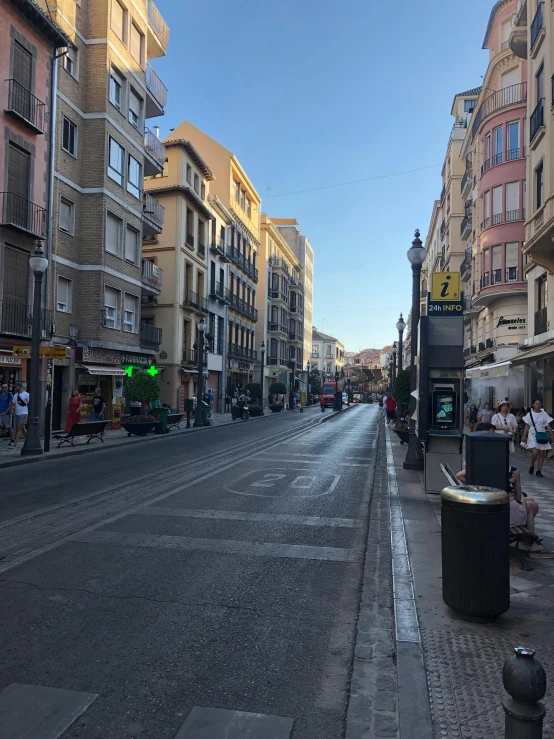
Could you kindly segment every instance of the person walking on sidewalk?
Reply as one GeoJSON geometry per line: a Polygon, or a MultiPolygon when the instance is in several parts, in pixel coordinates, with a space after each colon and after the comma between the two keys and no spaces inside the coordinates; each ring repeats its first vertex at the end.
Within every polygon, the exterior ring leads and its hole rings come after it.
{"type": "Polygon", "coordinates": [[[0,432],[5,432],[5,435],[9,435],[10,439],[13,440],[13,433],[12,418],[13,420],[12,410],[13,394],[9,392],[7,384],[3,384],[0,389],[0,432]]]}
{"type": "Polygon", "coordinates": [[[101,391],[99,387],[97,387],[92,401],[93,410],[91,414],[91,421],[104,421],[105,398],[101,395],[101,391]]]}
{"type": "Polygon", "coordinates": [[[74,389],[69,400],[69,405],[67,419],[65,427],[66,434],[70,431],[74,424],[81,422],[81,412],[82,400],[78,392],[78,390],[74,389]]]}
{"type": "Polygon", "coordinates": [[[14,394],[11,406],[12,411],[15,415],[15,421],[16,429],[15,438],[10,442],[9,447],[12,448],[16,448],[17,442],[22,434],[25,438],[27,434],[26,426],[28,417],[28,411],[29,395],[23,388],[22,383],[16,383],[16,393],[14,394]]]}
{"type": "Polygon", "coordinates": [[[535,471],[535,463],[537,466],[536,477],[543,477],[542,470],[546,452],[552,448],[551,443],[553,437],[551,426],[553,419],[542,407],[541,401],[537,399],[533,403],[531,410],[523,419],[525,426],[521,444],[531,451],[531,464],[529,468],[529,474],[533,475],[535,471]]]}
{"type": "Polygon", "coordinates": [[[513,438],[518,428],[517,420],[511,412],[511,405],[507,399],[505,399],[498,402],[498,413],[495,414],[492,419],[491,424],[496,427],[496,432],[501,434],[508,435],[510,439],[510,452],[514,454],[515,450],[513,438]]]}
{"type": "Polygon", "coordinates": [[[397,404],[396,399],[389,392],[386,397],[386,401],[385,406],[386,410],[387,422],[388,425],[394,427],[396,419],[396,412],[397,404]]]}
{"type": "MultiPolygon", "coordinates": [[[[490,403],[486,402],[484,408],[478,411],[478,423],[488,423],[490,424],[495,413],[491,408],[490,403]]],[[[481,399],[479,399],[479,406],[481,403],[481,399]]]]}

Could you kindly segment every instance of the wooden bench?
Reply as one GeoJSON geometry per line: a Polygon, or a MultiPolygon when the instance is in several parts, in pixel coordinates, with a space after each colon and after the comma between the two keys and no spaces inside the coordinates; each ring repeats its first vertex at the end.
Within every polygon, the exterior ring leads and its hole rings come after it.
{"type": "Polygon", "coordinates": [[[55,434],[54,437],[59,440],[57,447],[58,448],[64,444],[68,444],[74,447],[74,439],[82,437],[88,437],[87,444],[93,439],[98,439],[104,444],[103,436],[106,425],[111,424],[111,420],[104,421],[88,421],[73,424],[69,432],[62,434],[55,434]]]}
{"type": "Polygon", "coordinates": [[[177,413],[179,414],[169,414],[168,417],[168,429],[170,429],[176,426],[179,430],[180,428],[180,423],[182,419],[183,421],[183,414],[177,413]]]}

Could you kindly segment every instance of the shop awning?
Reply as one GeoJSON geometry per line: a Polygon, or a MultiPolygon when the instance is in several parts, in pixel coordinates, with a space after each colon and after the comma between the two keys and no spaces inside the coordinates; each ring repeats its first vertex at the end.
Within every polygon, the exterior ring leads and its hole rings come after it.
{"type": "Polygon", "coordinates": [[[120,368],[113,367],[99,366],[81,365],[77,365],[78,368],[85,370],[90,374],[98,376],[98,375],[109,376],[126,376],[126,371],[120,368]]]}
{"type": "Polygon", "coordinates": [[[524,352],[513,358],[512,362],[523,363],[530,359],[534,359],[539,358],[545,355],[554,354],[554,344],[548,344],[548,345],[532,350],[524,352]]]}
{"type": "Polygon", "coordinates": [[[198,370],[192,370],[184,368],[180,368],[180,371],[185,374],[198,374],[198,370]]]}
{"type": "Polygon", "coordinates": [[[484,365],[466,370],[465,374],[468,379],[481,379],[490,378],[507,377],[509,373],[509,369],[513,361],[506,361],[494,364],[484,365]]]}

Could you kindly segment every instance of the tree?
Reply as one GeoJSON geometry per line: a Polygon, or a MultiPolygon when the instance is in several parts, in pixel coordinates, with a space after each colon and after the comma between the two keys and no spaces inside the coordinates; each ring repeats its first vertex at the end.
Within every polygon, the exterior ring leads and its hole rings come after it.
{"type": "Polygon", "coordinates": [[[126,380],[124,390],[126,399],[131,402],[139,401],[152,403],[160,398],[161,386],[160,380],[158,376],[153,376],[144,370],[140,370],[130,378],[126,380]]]}
{"type": "Polygon", "coordinates": [[[287,392],[287,388],[285,384],[280,382],[270,384],[269,392],[274,395],[278,395],[280,394],[285,395],[287,392]]]}
{"type": "Polygon", "coordinates": [[[396,378],[393,389],[393,395],[397,401],[398,404],[407,403],[410,401],[410,369],[406,369],[399,372],[396,378]]]}
{"type": "Polygon", "coordinates": [[[257,383],[249,383],[244,386],[244,391],[249,393],[253,401],[256,400],[261,401],[263,396],[263,392],[261,384],[257,383]]]}
{"type": "Polygon", "coordinates": [[[322,385],[321,380],[321,372],[315,368],[310,371],[309,378],[310,390],[311,394],[317,395],[321,394],[322,385]]]}

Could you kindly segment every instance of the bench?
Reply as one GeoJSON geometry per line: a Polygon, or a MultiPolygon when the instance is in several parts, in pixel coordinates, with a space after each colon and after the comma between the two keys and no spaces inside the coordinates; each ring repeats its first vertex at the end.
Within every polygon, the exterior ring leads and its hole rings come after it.
{"type": "Polygon", "coordinates": [[[57,449],[64,444],[68,444],[74,447],[74,439],[82,437],[88,437],[87,444],[93,439],[99,439],[104,443],[102,436],[107,425],[111,424],[111,420],[103,421],[88,421],[73,424],[69,432],[62,434],[55,434],[54,438],[60,441],[57,446],[57,449]]]}
{"type": "Polygon", "coordinates": [[[180,423],[183,418],[183,414],[177,413],[179,414],[169,414],[167,419],[168,425],[168,430],[176,426],[180,431],[180,423]]]}
{"type": "MultiPolygon", "coordinates": [[[[530,531],[525,525],[521,526],[510,526],[509,533],[510,554],[519,562],[521,570],[528,571],[533,571],[533,569],[526,560],[528,554],[528,550],[519,548],[521,544],[529,548],[535,543],[541,545],[542,541],[538,536],[530,531]]],[[[461,485],[460,481],[455,477],[455,474],[448,464],[441,462],[440,468],[450,485],[456,487],[461,485]]]]}

